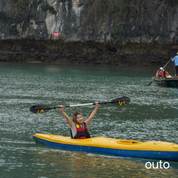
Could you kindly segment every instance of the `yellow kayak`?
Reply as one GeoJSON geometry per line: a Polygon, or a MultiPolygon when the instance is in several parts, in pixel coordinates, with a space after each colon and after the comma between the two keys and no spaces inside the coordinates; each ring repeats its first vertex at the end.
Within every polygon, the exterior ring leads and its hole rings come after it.
{"type": "Polygon", "coordinates": [[[159,159],[173,161],[178,161],[178,144],[176,144],[168,142],[156,141],[142,142],[131,140],[122,140],[111,138],[100,137],[96,137],[85,139],[73,139],[69,137],[59,136],[61,135],[55,135],[45,134],[35,133],[34,138],[37,143],[41,143],[44,144],[49,147],[68,150],[79,151],[95,153],[120,156],[135,157],[154,159],[159,159]]]}

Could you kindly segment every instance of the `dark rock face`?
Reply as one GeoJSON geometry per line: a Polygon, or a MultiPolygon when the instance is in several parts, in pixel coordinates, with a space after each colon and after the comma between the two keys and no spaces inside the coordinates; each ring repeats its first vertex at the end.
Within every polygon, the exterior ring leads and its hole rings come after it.
{"type": "Polygon", "coordinates": [[[0,46],[0,62],[17,62],[38,63],[61,64],[86,65],[99,65],[122,66],[163,66],[170,59],[171,55],[169,51],[167,46],[165,46],[165,49],[160,49],[157,47],[150,47],[155,49],[155,53],[150,52],[149,50],[145,52],[144,47],[140,45],[138,46],[135,45],[135,51],[133,50],[131,54],[129,49],[133,49],[133,45],[125,47],[127,46],[120,47],[120,52],[118,53],[115,49],[117,48],[111,48],[107,46],[108,48],[102,50],[106,45],[101,46],[101,44],[96,44],[96,48],[93,43],[90,44],[78,42],[72,43],[65,43],[62,41],[53,41],[19,40],[4,40],[6,41],[1,41],[0,46]],[[166,52],[159,55],[159,50],[166,52]],[[143,53],[139,52],[143,49],[143,53]],[[97,48],[98,45],[102,47],[97,48]],[[138,47],[139,51],[136,50],[138,47]]]}
{"type": "Polygon", "coordinates": [[[1,11],[0,16],[0,61],[15,62],[40,62],[62,64],[109,65],[124,66],[122,65],[133,66],[163,66],[178,49],[178,25],[177,21],[178,17],[178,4],[174,3],[170,0],[86,0],[25,0],[0,0],[0,7],[1,11]],[[54,37],[52,32],[60,32],[60,37],[54,37]]]}

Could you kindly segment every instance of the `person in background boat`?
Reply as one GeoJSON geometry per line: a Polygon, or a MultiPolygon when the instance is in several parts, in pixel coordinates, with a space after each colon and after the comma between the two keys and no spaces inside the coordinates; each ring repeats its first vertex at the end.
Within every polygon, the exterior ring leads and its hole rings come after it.
{"type": "Polygon", "coordinates": [[[95,108],[86,121],[84,121],[84,119],[81,113],[77,112],[73,114],[73,116],[72,121],[69,117],[64,111],[65,106],[61,105],[59,109],[62,114],[66,119],[68,124],[69,124],[71,132],[71,138],[77,139],[81,139],[90,138],[90,135],[88,130],[88,126],[91,121],[95,115],[99,107],[99,106],[98,102],[95,102],[96,107],[95,108]]]}
{"type": "Polygon", "coordinates": [[[165,78],[169,76],[169,73],[166,71],[165,71],[163,67],[159,67],[161,68],[156,72],[156,76],[161,78],[165,78]]]}
{"type": "Polygon", "coordinates": [[[177,52],[175,57],[170,59],[173,63],[174,61],[175,67],[175,77],[178,77],[178,52],[177,52]]]}

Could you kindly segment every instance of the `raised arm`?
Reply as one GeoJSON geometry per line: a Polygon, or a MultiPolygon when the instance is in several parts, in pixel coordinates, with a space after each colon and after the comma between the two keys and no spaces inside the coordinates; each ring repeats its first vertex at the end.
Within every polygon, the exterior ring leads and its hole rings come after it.
{"type": "Polygon", "coordinates": [[[89,124],[95,115],[99,107],[99,106],[98,102],[95,102],[96,106],[92,113],[91,113],[89,117],[85,122],[87,125],[89,124]]]}
{"type": "Polygon", "coordinates": [[[72,122],[68,115],[65,113],[63,109],[66,107],[62,105],[63,106],[59,106],[62,108],[59,108],[59,109],[62,114],[66,119],[68,124],[69,124],[70,127],[72,127],[72,122]]]}

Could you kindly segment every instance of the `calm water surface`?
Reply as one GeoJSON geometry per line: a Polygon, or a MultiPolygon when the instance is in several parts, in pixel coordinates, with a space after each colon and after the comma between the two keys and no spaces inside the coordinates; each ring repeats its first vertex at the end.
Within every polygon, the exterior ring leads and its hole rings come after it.
{"type": "MultiPolygon", "coordinates": [[[[109,104],[105,105],[100,105],[98,112],[89,126],[89,129],[92,137],[97,136],[109,137],[121,139],[128,139],[142,141],[147,141],[158,140],[172,142],[178,144],[178,89],[172,88],[163,88],[159,87],[153,82],[151,86],[147,87],[147,85],[158,68],[135,68],[72,66],[49,65],[37,64],[18,64],[0,63],[0,177],[5,178],[30,178],[83,177],[133,177],[178,177],[178,163],[174,162],[169,162],[171,166],[170,169],[151,169],[149,170],[145,168],[145,163],[149,161],[155,163],[160,160],[139,159],[109,156],[46,148],[36,144],[33,139],[34,133],[45,133],[69,136],[69,127],[59,110],[52,110],[44,114],[33,114],[28,109],[33,105],[42,104],[52,106],[76,104],[89,103],[96,101],[109,101],[115,98],[125,96],[130,97],[131,101],[129,105],[123,106],[118,106],[109,104]]],[[[81,112],[86,120],[94,108],[94,106],[87,106],[85,107],[71,108],[65,109],[66,113],[70,116],[76,111],[81,112]]],[[[169,72],[173,74],[172,68],[169,72]]]]}

